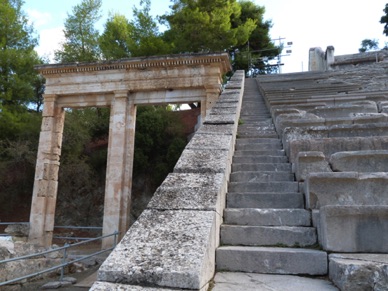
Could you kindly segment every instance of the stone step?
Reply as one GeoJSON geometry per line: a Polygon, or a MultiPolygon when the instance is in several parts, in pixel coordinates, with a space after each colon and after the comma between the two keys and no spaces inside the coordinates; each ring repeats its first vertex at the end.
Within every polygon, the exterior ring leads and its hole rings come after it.
{"type": "Polygon", "coordinates": [[[307,210],[303,209],[268,209],[246,208],[238,209],[228,208],[224,210],[224,223],[230,225],[239,225],[262,226],[311,226],[311,212],[307,210]]]}
{"type": "Polygon", "coordinates": [[[287,208],[304,208],[304,199],[303,194],[299,193],[262,193],[258,194],[254,193],[227,193],[227,208],[259,208],[263,209],[270,208],[282,209],[287,208]]]}
{"type": "Polygon", "coordinates": [[[277,138],[239,138],[237,139],[236,140],[236,144],[237,146],[249,144],[269,144],[282,145],[282,142],[277,138]]]}
{"type": "MultiPolygon", "coordinates": [[[[324,278],[309,277],[305,277],[294,275],[270,274],[245,273],[239,272],[217,272],[214,279],[214,288],[210,289],[213,291],[283,291],[299,291],[303,290],[324,291],[338,291],[339,289],[335,287],[332,283],[324,278]]],[[[357,282],[353,283],[357,285],[357,282]]]]}
{"type": "Polygon", "coordinates": [[[272,182],[279,181],[294,181],[294,176],[292,173],[286,172],[282,172],[262,171],[243,171],[239,172],[233,172],[230,176],[230,182],[269,182],[274,181],[272,182]]]}
{"type": "Polygon", "coordinates": [[[252,151],[248,151],[238,150],[234,152],[234,157],[254,156],[260,156],[264,155],[273,156],[285,156],[285,151],[283,150],[266,150],[252,151]]]}
{"type": "Polygon", "coordinates": [[[259,138],[263,137],[274,138],[278,138],[278,134],[276,132],[264,131],[261,132],[259,131],[252,133],[252,131],[237,131],[237,136],[241,138],[241,137],[245,138],[243,137],[259,138]]]}
{"type": "Polygon", "coordinates": [[[233,159],[233,163],[286,163],[288,162],[288,158],[285,156],[247,156],[241,157],[235,156],[233,159]]]}
{"type": "Polygon", "coordinates": [[[282,182],[267,182],[269,183],[261,182],[254,182],[250,183],[242,182],[230,182],[228,186],[228,192],[231,193],[242,193],[240,192],[249,193],[266,193],[281,192],[290,193],[299,191],[299,187],[298,182],[280,181],[282,182]]]}
{"type": "Polygon", "coordinates": [[[236,143],[235,150],[271,150],[276,149],[280,150],[282,149],[282,145],[280,144],[272,143],[246,144],[240,144],[236,143]]]}
{"type": "Polygon", "coordinates": [[[223,224],[221,228],[220,236],[222,245],[233,245],[256,246],[273,246],[302,247],[311,246],[317,243],[316,229],[312,227],[282,226],[252,226],[230,225],[223,224]]]}
{"type": "Polygon", "coordinates": [[[326,275],[328,267],[326,252],[316,250],[297,248],[281,248],[234,246],[221,246],[216,251],[216,270],[240,272],[246,272],[270,274],[289,274],[312,275],[326,275]]]}
{"type": "Polygon", "coordinates": [[[286,172],[291,172],[292,167],[291,164],[287,163],[261,163],[261,164],[243,163],[241,164],[235,163],[233,164],[232,165],[232,172],[245,171],[265,171],[286,172]]]}
{"type": "Polygon", "coordinates": [[[272,123],[272,120],[271,116],[266,116],[266,117],[247,115],[242,112],[241,112],[240,116],[240,120],[242,120],[244,122],[250,121],[259,122],[265,122],[272,123]]]}

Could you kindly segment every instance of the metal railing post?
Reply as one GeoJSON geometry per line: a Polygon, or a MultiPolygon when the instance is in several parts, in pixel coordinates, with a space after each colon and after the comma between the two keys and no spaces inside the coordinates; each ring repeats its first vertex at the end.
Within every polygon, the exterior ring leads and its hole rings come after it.
{"type": "Polygon", "coordinates": [[[67,243],[65,243],[63,251],[62,266],[61,270],[60,281],[62,281],[64,276],[64,269],[66,266],[67,253],[67,249],[69,246],[69,244],[67,243]]]}

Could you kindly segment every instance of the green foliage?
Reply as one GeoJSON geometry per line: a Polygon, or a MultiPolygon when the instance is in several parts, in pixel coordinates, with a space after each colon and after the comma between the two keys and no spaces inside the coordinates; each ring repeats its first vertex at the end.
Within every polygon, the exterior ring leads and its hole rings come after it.
{"type": "Polygon", "coordinates": [[[159,30],[157,22],[150,14],[150,7],[151,3],[149,0],[145,0],[140,3],[145,6],[141,9],[134,7],[133,10],[133,19],[130,23],[124,15],[119,14],[115,14],[110,17],[105,25],[105,29],[99,40],[101,50],[105,59],[116,59],[132,57],[146,56],[166,54],[170,52],[171,48],[162,38],[159,30]]]}
{"type": "Polygon", "coordinates": [[[68,17],[65,22],[65,28],[64,32],[66,40],[62,45],[62,49],[55,51],[55,60],[60,63],[81,62],[90,62],[98,60],[100,57],[100,52],[98,44],[99,33],[94,27],[97,21],[101,18],[100,11],[102,0],[84,0],[73,8],[72,14],[68,14],[68,17]]]}
{"type": "Polygon", "coordinates": [[[161,17],[163,22],[168,24],[170,29],[165,32],[165,39],[173,45],[175,52],[209,52],[229,50],[234,47],[246,43],[251,33],[256,27],[256,20],[252,19],[246,19],[239,22],[235,21],[241,14],[241,6],[234,0],[202,0],[198,1],[190,0],[175,0],[171,8],[172,12],[161,17]],[[235,25],[232,25],[232,20],[235,25]]]}
{"type": "Polygon", "coordinates": [[[384,28],[383,33],[384,34],[387,36],[388,36],[388,2],[383,10],[383,12],[386,14],[381,17],[380,22],[382,24],[384,24],[384,28]]]}
{"type": "Polygon", "coordinates": [[[274,45],[270,38],[269,31],[272,26],[271,21],[264,21],[263,19],[265,11],[264,7],[257,5],[253,2],[248,0],[243,0],[238,3],[241,5],[241,14],[232,20],[233,26],[238,26],[240,23],[252,18],[256,21],[256,27],[249,36],[249,40],[233,48],[234,61],[233,66],[234,70],[244,69],[246,71],[249,69],[255,72],[255,74],[262,74],[273,73],[273,68],[267,63],[281,53],[281,48],[274,45]]]}
{"type": "Polygon", "coordinates": [[[134,45],[132,39],[133,31],[133,27],[126,17],[120,14],[115,14],[110,16],[105,25],[105,29],[99,40],[100,47],[104,58],[108,60],[113,59],[118,59],[127,58],[131,56],[131,48],[134,45]]]}
{"type": "Polygon", "coordinates": [[[363,39],[361,43],[361,48],[359,48],[359,52],[361,53],[369,51],[378,49],[378,41],[374,39],[375,40],[367,39],[363,39]]]}
{"type": "Polygon", "coordinates": [[[186,138],[183,133],[183,127],[174,114],[168,107],[156,106],[140,106],[137,111],[136,136],[135,134],[134,176],[146,175],[153,178],[153,187],[158,186],[160,183],[173,168],[182,151],[186,144],[186,138]]]}

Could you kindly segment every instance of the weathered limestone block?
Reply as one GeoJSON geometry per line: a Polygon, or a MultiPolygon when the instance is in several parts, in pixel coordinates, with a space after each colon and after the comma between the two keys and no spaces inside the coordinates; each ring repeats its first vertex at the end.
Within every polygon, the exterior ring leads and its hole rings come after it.
{"type": "Polygon", "coordinates": [[[224,150],[202,149],[185,149],[176,164],[174,168],[174,172],[179,173],[218,173],[229,174],[231,162],[230,157],[229,151],[224,150]]]}
{"type": "Polygon", "coordinates": [[[387,290],[388,282],[388,256],[385,254],[329,254],[329,277],[331,281],[343,291],[363,291],[368,290],[379,291],[383,291],[387,290]]]}
{"type": "Polygon", "coordinates": [[[220,114],[216,115],[212,114],[209,114],[205,119],[204,124],[236,124],[238,119],[236,115],[237,114],[220,114]]]}
{"type": "Polygon", "coordinates": [[[383,123],[372,123],[370,124],[363,124],[341,125],[336,125],[329,128],[328,131],[329,137],[358,137],[381,136],[388,136],[388,128],[387,124],[383,123]]]}
{"type": "Polygon", "coordinates": [[[323,138],[327,138],[328,136],[328,128],[324,126],[320,126],[304,127],[294,126],[296,127],[287,127],[283,129],[283,133],[282,140],[283,146],[287,154],[289,153],[290,146],[289,145],[292,141],[297,140],[306,140],[323,138]]]}
{"type": "Polygon", "coordinates": [[[27,237],[29,232],[29,224],[10,224],[12,225],[8,225],[5,229],[4,232],[14,237],[27,237]]]}
{"type": "Polygon", "coordinates": [[[323,152],[326,157],[328,157],[337,152],[348,151],[373,150],[384,150],[388,149],[388,136],[382,136],[380,137],[357,137],[349,138],[345,137],[329,138],[316,139],[302,140],[294,140],[290,141],[289,146],[289,152],[288,156],[290,160],[290,162],[294,163],[298,153],[304,151],[319,151],[323,152]]]}
{"type": "Polygon", "coordinates": [[[386,113],[388,113],[388,101],[380,101],[382,102],[378,102],[378,108],[379,112],[386,113]]]}
{"type": "Polygon", "coordinates": [[[233,137],[230,135],[204,134],[197,133],[193,137],[187,145],[185,149],[200,149],[204,150],[207,149],[231,151],[234,148],[233,137]]]}
{"type": "Polygon", "coordinates": [[[331,169],[323,153],[321,152],[299,152],[296,161],[294,165],[294,170],[297,181],[304,181],[310,173],[319,172],[331,172],[331,169]]]}
{"type": "Polygon", "coordinates": [[[297,115],[301,115],[302,113],[302,111],[298,109],[294,108],[276,108],[272,110],[271,111],[271,115],[274,121],[275,120],[276,122],[277,117],[280,115],[286,114],[297,115]]]}
{"type": "Polygon", "coordinates": [[[329,161],[333,171],[344,172],[348,171],[367,172],[388,172],[388,150],[382,150],[370,151],[362,151],[340,152],[332,154],[329,161]]]}
{"type": "Polygon", "coordinates": [[[223,125],[215,124],[203,124],[198,130],[196,133],[199,134],[204,134],[202,133],[209,134],[215,134],[228,135],[232,135],[236,133],[237,131],[237,124],[221,124],[223,125]]]}
{"type": "Polygon", "coordinates": [[[317,107],[309,112],[323,118],[338,117],[346,117],[350,114],[357,113],[378,113],[377,104],[372,101],[359,101],[357,102],[347,103],[334,106],[317,107]]]}
{"type": "Polygon", "coordinates": [[[223,208],[221,204],[225,204],[224,197],[226,190],[227,179],[225,175],[220,173],[216,174],[180,173],[170,173],[156,191],[153,197],[147,207],[148,209],[171,210],[200,210],[215,211],[222,215],[223,208]]]}
{"type": "Polygon", "coordinates": [[[96,281],[91,288],[90,291],[176,291],[177,289],[160,288],[156,287],[144,287],[140,286],[130,285],[115,283],[104,282],[96,281]]]}
{"type": "Polygon", "coordinates": [[[306,203],[306,208],[314,209],[329,205],[388,205],[388,173],[383,173],[381,172],[364,174],[355,172],[335,172],[331,173],[311,173],[307,178],[305,183],[306,203]]]}
{"type": "Polygon", "coordinates": [[[324,206],[320,208],[320,228],[321,236],[320,240],[324,250],[336,252],[341,252],[388,253],[388,205],[383,206],[324,206]]]}
{"type": "Polygon", "coordinates": [[[98,281],[114,282],[120,282],[121,284],[154,286],[185,289],[204,290],[213,276],[215,268],[215,250],[216,246],[215,229],[216,213],[212,211],[171,211],[145,210],[132,226],[118,245],[101,266],[98,273],[98,281]]]}
{"type": "Polygon", "coordinates": [[[329,126],[310,127],[306,128],[294,127],[290,128],[288,127],[283,130],[283,143],[287,152],[288,152],[289,144],[292,140],[317,139],[322,138],[353,137],[369,137],[388,136],[388,128],[387,124],[383,123],[379,123],[375,124],[344,124],[329,126]]]}
{"type": "Polygon", "coordinates": [[[388,114],[386,113],[353,113],[355,114],[351,114],[350,116],[355,124],[374,123],[384,123],[388,122],[388,114]]]}
{"type": "Polygon", "coordinates": [[[319,126],[323,126],[325,122],[325,119],[309,113],[305,113],[302,111],[301,113],[295,114],[281,114],[277,117],[275,121],[275,125],[276,129],[279,134],[282,134],[285,128],[288,127],[294,128],[295,127],[304,127],[319,126]]]}

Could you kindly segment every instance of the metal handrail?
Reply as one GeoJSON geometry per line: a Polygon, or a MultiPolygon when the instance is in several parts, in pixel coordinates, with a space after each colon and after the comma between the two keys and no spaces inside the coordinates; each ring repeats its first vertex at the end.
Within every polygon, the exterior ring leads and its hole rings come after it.
{"type": "Polygon", "coordinates": [[[23,256],[4,260],[0,260],[0,264],[21,260],[28,259],[34,257],[41,256],[49,253],[56,252],[63,250],[64,251],[63,260],[61,264],[27,275],[3,282],[0,282],[0,286],[2,286],[20,281],[26,279],[34,277],[42,274],[56,270],[61,268],[61,276],[60,280],[64,279],[63,278],[64,272],[64,268],[72,263],[84,260],[93,256],[101,254],[105,252],[110,251],[114,249],[117,243],[117,237],[119,233],[116,231],[111,234],[105,235],[85,241],[72,244],[71,245],[67,244],[64,246],[38,253],[23,256]],[[112,247],[104,250],[98,251],[88,255],[86,255],[80,258],[72,260],[71,262],[66,262],[67,256],[67,249],[71,248],[92,242],[98,240],[109,237],[114,236],[114,241],[112,247]]]}

